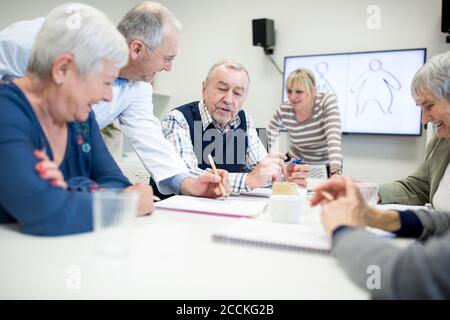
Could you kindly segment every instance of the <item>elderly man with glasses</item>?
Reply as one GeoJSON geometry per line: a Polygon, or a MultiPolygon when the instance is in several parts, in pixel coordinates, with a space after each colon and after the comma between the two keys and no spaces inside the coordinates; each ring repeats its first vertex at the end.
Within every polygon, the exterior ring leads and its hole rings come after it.
{"type": "MultiPolygon", "coordinates": [[[[113,102],[99,103],[93,106],[98,124],[102,128],[118,119],[125,135],[131,143],[146,168],[151,174],[161,192],[165,194],[178,193],[197,196],[216,197],[221,195],[216,183],[221,179],[228,180],[227,172],[220,170],[220,179],[208,172],[197,178],[191,177],[183,161],[175,152],[170,144],[163,136],[160,121],[153,115],[152,88],[151,82],[157,72],[171,70],[173,61],[177,54],[179,33],[181,26],[178,20],[168,9],[156,2],[145,1],[138,4],[125,15],[117,27],[127,40],[129,51],[128,64],[120,70],[119,77],[113,82],[113,102]]],[[[44,21],[44,17],[28,21],[22,21],[14,24],[0,32],[0,80],[9,80],[21,77],[25,74],[34,40],[44,21]]],[[[74,18],[78,13],[74,7],[74,18]]],[[[81,24],[83,17],[78,17],[81,24]]]]}

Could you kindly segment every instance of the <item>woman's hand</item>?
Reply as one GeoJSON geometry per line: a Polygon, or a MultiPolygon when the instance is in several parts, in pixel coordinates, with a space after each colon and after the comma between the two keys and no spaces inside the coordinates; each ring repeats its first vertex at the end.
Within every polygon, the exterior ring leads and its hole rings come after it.
{"type": "Polygon", "coordinates": [[[153,189],[149,185],[142,182],[139,182],[134,185],[130,186],[123,191],[128,192],[137,192],[139,195],[138,216],[144,216],[150,214],[155,210],[155,206],[153,202],[153,189]]]}
{"type": "Polygon", "coordinates": [[[310,168],[309,165],[303,164],[305,165],[289,164],[286,167],[287,174],[285,180],[288,182],[292,182],[302,187],[306,187],[308,182],[307,179],[309,175],[310,168]]]}
{"type": "Polygon", "coordinates": [[[324,191],[330,195],[335,199],[345,196],[346,192],[346,179],[350,179],[340,175],[335,175],[321,184],[314,188],[314,195],[310,201],[311,206],[315,206],[324,202],[328,202],[329,200],[322,192],[324,191]]]}
{"type": "Polygon", "coordinates": [[[151,187],[147,184],[141,182],[126,188],[124,191],[127,192],[136,192],[139,194],[138,215],[138,216],[142,216],[150,214],[155,211],[153,196],[153,191],[151,187]]]}
{"type": "Polygon", "coordinates": [[[355,182],[349,178],[341,176],[334,176],[330,179],[313,190],[315,194],[311,201],[312,206],[319,204],[323,205],[321,215],[323,226],[330,236],[336,228],[342,225],[351,226],[365,226],[369,224],[370,217],[373,213],[372,210],[364,200],[355,182]],[[331,194],[334,200],[328,199],[323,195],[326,193],[331,194]]]}
{"type": "Polygon", "coordinates": [[[55,162],[50,160],[46,154],[41,150],[38,149],[34,151],[34,155],[40,160],[36,165],[35,168],[41,178],[45,180],[49,180],[52,186],[56,186],[65,189],[67,189],[68,186],[64,179],[64,177],[62,173],[59,169],[55,162]]]}

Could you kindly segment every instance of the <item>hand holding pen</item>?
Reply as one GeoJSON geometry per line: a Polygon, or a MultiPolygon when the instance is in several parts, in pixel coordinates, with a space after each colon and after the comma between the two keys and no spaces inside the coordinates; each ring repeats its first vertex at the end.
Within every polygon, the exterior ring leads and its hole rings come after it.
{"type": "MultiPolygon", "coordinates": [[[[212,158],[211,154],[208,154],[208,159],[212,168],[213,173],[218,177],[220,177],[220,176],[217,169],[215,165],[214,159],[212,158]]],[[[219,182],[219,186],[221,193],[222,197],[227,197],[227,193],[223,185],[222,181],[219,182]]]]}
{"type": "Polygon", "coordinates": [[[288,160],[288,164],[305,164],[305,163],[304,159],[300,158],[301,159],[291,159],[289,162],[288,160]]]}
{"type": "Polygon", "coordinates": [[[293,182],[300,186],[305,187],[306,187],[307,183],[307,179],[309,175],[309,166],[305,163],[303,159],[293,159],[288,162],[286,169],[287,173],[284,179],[288,182],[293,182]]]}
{"type": "Polygon", "coordinates": [[[321,204],[333,201],[342,197],[346,196],[347,192],[347,181],[349,178],[340,175],[336,175],[327,180],[314,188],[314,195],[310,201],[311,206],[315,206],[321,204]]]}

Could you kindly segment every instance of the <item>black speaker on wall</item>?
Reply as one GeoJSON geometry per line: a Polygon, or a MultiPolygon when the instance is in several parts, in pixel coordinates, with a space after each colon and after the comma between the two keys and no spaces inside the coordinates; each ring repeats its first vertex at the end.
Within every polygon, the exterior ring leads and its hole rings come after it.
{"type": "Polygon", "coordinates": [[[442,0],[442,16],[441,31],[445,33],[450,33],[450,0],[442,0]]]}
{"type": "Polygon", "coordinates": [[[275,38],[274,21],[270,19],[252,19],[253,37],[253,46],[260,46],[266,49],[275,46],[275,38]]]}

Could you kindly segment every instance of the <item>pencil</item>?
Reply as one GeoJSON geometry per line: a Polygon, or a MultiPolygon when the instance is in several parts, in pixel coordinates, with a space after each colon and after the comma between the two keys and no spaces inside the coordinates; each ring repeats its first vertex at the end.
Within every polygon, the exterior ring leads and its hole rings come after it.
{"type": "Polygon", "coordinates": [[[329,193],[325,191],[321,191],[320,193],[323,197],[329,201],[333,201],[334,199],[334,197],[329,193]]]}
{"type": "MultiPolygon", "coordinates": [[[[208,159],[212,168],[213,172],[215,175],[220,177],[218,173],[217,169],[215,165],[214,159],[212,158],[211,154],[208,154],[208,159]]],[[[219,186],[223,197],[226,197],[226,192],[224,187],[221,180],[219,183],[219,186]]]]}

